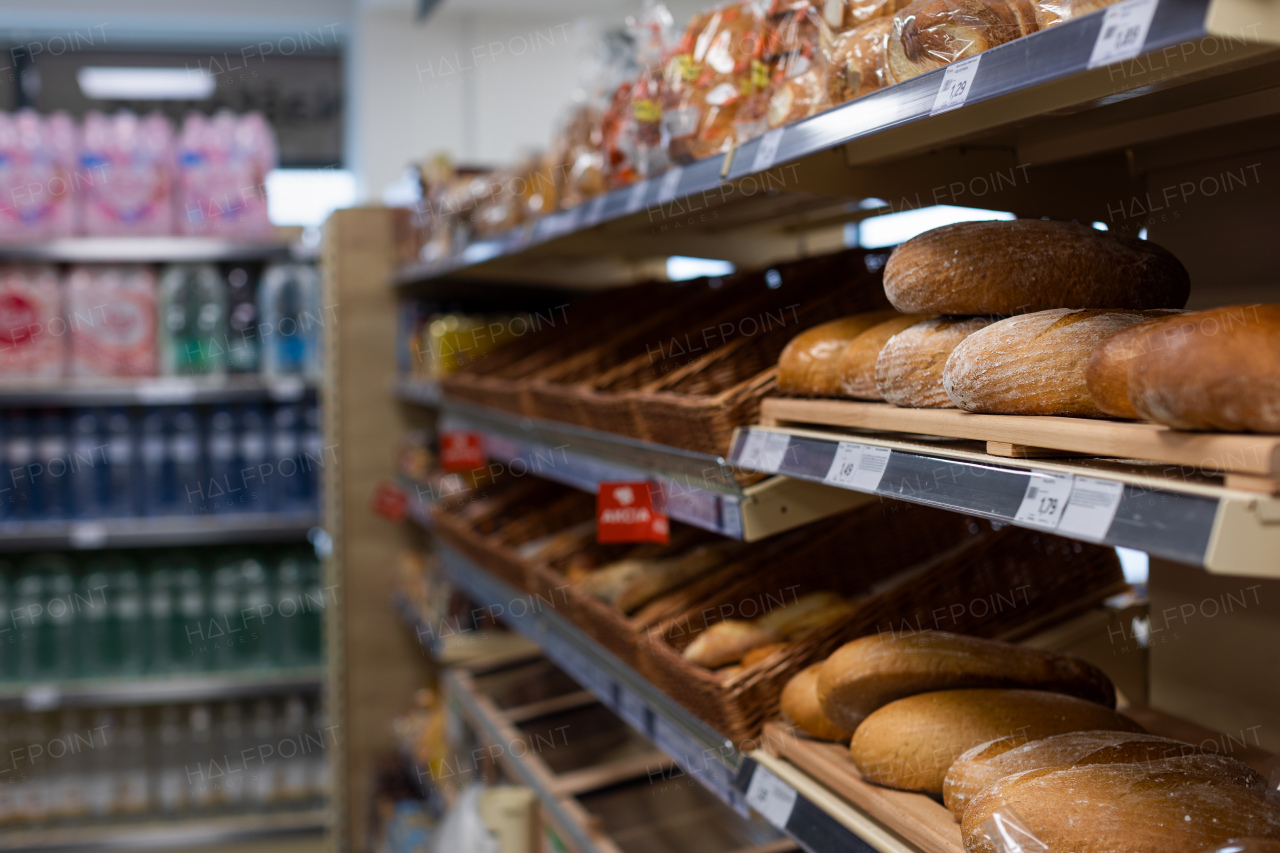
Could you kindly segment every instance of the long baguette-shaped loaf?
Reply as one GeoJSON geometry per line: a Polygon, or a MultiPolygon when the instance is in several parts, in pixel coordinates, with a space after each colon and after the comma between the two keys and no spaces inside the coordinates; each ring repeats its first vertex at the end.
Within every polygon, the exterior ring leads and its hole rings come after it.
{"type": "Polygon", "coordinates": [[[1112,417],[1135,419],[1140,417],[1129,398],[1129,372],[1135,362],[1148,352],[1148,347],[1158,346],[1162,343],[1159,337],[1150,334],[1158,325],[1168,329],[1181,323],[1182,312],[1170,312],[1162,316],[1147,320],[1122,331],[1105,340],[1094,349],[1085,367],[1085,379],[1088,392],[1097,409],[1112,417]]]}
{"type": "Polygon", "coordinates": [[[963,222],[928,231],[896,247],[885,266],[884,284],[887,297],[896,309],[909,313],[1016,315],[1056,308],[1160,309],[1184,307],[1190,291],[1190,279],[1184,267],[1170,252],[1148,241],[1117,237],[1079,224],[1040,220],[963,222]]]}
{"type": "Polygon", "coordinates": [[[877,709],[900,698],[925,692],[964,688],[1024,688],[1064,693],[1114,708],[1115,692],[1111,681],[1100,669],[1078,658],[992,640],[944,632],[928,631],[901,635],[883,634],[859,638],[840,647],[823,663],[818,682],[818,696],[825,714],[840,726],[852,730],[877,709]]]}
{"type": "Polygon", "coordinates": [[[1150,734],[1108,731],[1083,731],[1056,735],[1028,742],[1020,737],[1006,737],[974,748],[965,753],[952,765],[945,778],[943,796],[947,807],[958,820],[969,801],[990,785],[1006,777],[1026,771],[1098,764],[1146,764],[1160,761],[1160,767],[1197,773],[1243,786],[1265,790],[1266,781],[1259,773],[1235,758],[1205,751],[1191,744],[1150,734]]]}
{"type": "Polygon", "coordinates": [[[950,354],[966,337],[991,323],[991,319],[979,317],[967,318],[938,317],[915,324],[891,337],[877,357],[875,372],[876,385],[882,399],[897,406],[919,408],[955,408],[948,396],[942,383],[943,370],[950,354]]]}
{"type": "Polygon", "coordinates": [[[1056,769],[1034,770],[1010,776],[988,787],[971,801],[965,809],[961,830],[966,853],[997,853],[1010,847],[994,842],[986,829],[1016,820],[1020,831],[1040,841],[1035,849],[1058,853],[1203,853],[1233,838],[1280,839],[1280,805],[1256,790],[1196,773],[1156,765],[1100,764],[1056,769]]]}
{"type": "Polygon", "coordinates": [[[1098,730],[1143,731],[1136,723],[1113,710],[1097,704],[1063,694],[1031,690],[969,689],[923,693],[894,701],[871,714],[854,731],[850,753],[862,777],[876,784],[941,796],[945,775],[953,762],[974,746],[1007,736],[1020,736],[1030,740],[1071,731],[1098,730]]]}
{"type": "Polygon", "coordinates": [[[1095,405],[1087,387],[1085,368],[1094,349],[1110,337],[1148,319],[1163,316],[1164,312],[1108,309],[1098,310],[1053,309],[999,320],[967,337],[951,353],[943,372],[943,385],[951,401],[959,408],[978,413],[1101,417],[1106,414],[1095,405]]]}
{"type": "Polygon", "coordinates": [[[878,311],[853,315],[821,324],[800,333],[788,343],[779,357],[778,388],[784,394],[811,396],[834,396],[840,394],[839,358],[848,343],[860,333],[898,315],[893,311],[878,311]]]}
{"type": "Polygon", "coordinates": [[[876,384],[875,367],[880,353],[893,336],[913,325],[929,318],[925,315],[899,315],[866,330],[852,339],[841,354],[837,364],[837,372],[840,378],[840,390],[843,395],[859,399],[874,400],[883,399],[876,384]]]}

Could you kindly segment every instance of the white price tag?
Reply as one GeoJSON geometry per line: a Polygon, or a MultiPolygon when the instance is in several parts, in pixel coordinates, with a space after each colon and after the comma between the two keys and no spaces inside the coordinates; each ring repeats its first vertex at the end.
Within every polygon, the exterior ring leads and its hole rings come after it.
{"type": "Polygon", "coordinates": [[[665,204],[673,200],[677,195],[679,183],[683,169],[682,167],[673,167],[664,174],[659,185],[658,196],[658,204],[665,204]]]}
{"type": "Polygon", "coordinates": [[[968,96],[981,59],[981,54],[947,66],[942,81],[929,115],[934,115],[963,106],[968,96]]]}
{"type": "Polygon", "coordinates": [[[1089,69],[1136,57],[1141,53],[1158,4],[1158,0],[1126,0],[1106,8],[1101,28],[1088,62],[1089,69]]]}
{"type": "Polygon", "coordinates": [[[1071,475],[1037,472],[1031,474],[1022,502],[1015,516],[1016,521],[1049,530],[1056,528],[1069,500],[1074,480],[1071,475]]]}
{"type": "Polygon", "coordinates": [[[831,466],[823,481],[831,485],[863,491],[873,492],[877,489],[892,452],[887,448],[840,442],[831,466]]]}
{"type": "Polygon", "coordinates": [[[56,685],[35,685],[25,690],[22,698],[24,710],[35,712],[45,711],[57,708],[61,702],[61,691],[56,685]]]}
{"type": "Polygon", "coordinates": [[[737,463],[741,468],[755,469],[759,466],[761,452],[768,434],[759,430],[749,429],[739,454],[737,463]]]}
{"type": "Polygon", "coordinates": [[[757,765],[754,771],[746,793],[746,803],[776,828],[784,831],[794,808],[797,797],[797,792],[762,765],[757,765]]]}
{"type": "Polygon", "coordinates": [[[754,157],[751,171],[755,173],[764,171],[772,167],[777,156],[785,128],[777,128],[766,133],[761,138],[754,157]]]}
{"type": "Polygon", "coordinates": [[[1059,533],[1098,542],[1105,538],[1113,520],[1123,495],[1124,487],[1121,482],[1076,476],[1070,500],[1057,529],[1059,533]]]}
{"type": "Polygon", "coordinates": [[[644,205],[648,187],[647,182],[640,181],[633,185],[628,194],[626,208],[626,213],[633,213],[641,209],[644,205]]]}
{"type": "Polygon", "coordinates": [[[77,522],[72,524],[68,537],[71,547],[79,550],[98,549],[103,547],[108,539],[108,530],[104,524],[93,522],[77,522]]]}

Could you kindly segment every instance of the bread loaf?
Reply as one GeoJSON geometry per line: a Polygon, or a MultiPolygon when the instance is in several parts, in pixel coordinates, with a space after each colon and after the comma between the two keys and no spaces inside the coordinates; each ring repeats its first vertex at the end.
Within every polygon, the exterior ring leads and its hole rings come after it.
{"type": "Polygon", "coordinates": [[[883,399],[876,384],[875,365],[880,353],[891,338],[899,332],[929,318],[925,315],[904,314],[896,316],[866,330],[851,340],[842,353],[837,364],[837,371],[840,377],[841,394],[858,399],[877,400],[883,399]]]}
{"type": "Polygon", "coordinates": [[[712,668],[742,660],[747,653],[758,648],[800,638],[852,613],[853,605],[835,593],[823,591],[800,596],[797,600],[753,620],[725,619],[710,626],[681,652],[685,658],[700,665],[712,668]]]}
{"type": "Polygon", "coordinates": [[[827,77],[827,105],[837,105],[877,90],[887,85],[885,69],[887,39],[893,20],[887,17],[871,20],[837,36],[829,50],[827,77]]]}
{"type": "Polygon", "coordinates": [[[1094,349],[1085,367],[1086,386],[1095,407],[1106,415],[1137,420],[1139,416],[1129,399],[1129,371],[1136,360],[1146,352],[1147,343],[1154,339],[1148,334],[1154,329],[1154,324],[1176,324],[1181,322],[1181,312],[1170,312],[1164,316],[1150,319],[1122,331],[1105,340],[1094,349]]]}
{"type": "Polygon", "coordinates": [[[821,664],[813,664],[791,678],[782,691],[780,702],[783,715],[806,734],[819,739],[847,742],[851,737],[851,733],[832,722],[824,713],[819,703],[816,685],[821,664]]]}
{"type": "Polygon", "coordinates": [[[852,29],[872,20],[891,20],[895,13],[909,4],[909,0],[823,0],[823,15],[827,24],[836,31],[852,29]]]}
{"type": "Polygon", "coordinates": [[[1011,818],[1041,844],[1036,849],[1056,853],[1201,853],[1236,837],[1280,840],[1280,805],[1255,790],[1194,773],[1167,769],[1157,765],[1100,764],[1058,769],[1033,770],[1002,779],[981,792],[966,807],[961,827],[966,853],[1002,853],[1010,847],[992,842],[987,826],[1000,835],[996,815],[1006,824],[1011,818]]]}
{"type": "Polygon", "coordinates": [[[1240,432],[1280,433],[1280,304],[1222,307],[1183,315],[1180,323],[1167,323],[1148,330],[1140,339],[1149,351],[1135,360],[1129,374],[1129,398],[1139,416],[1180,429],[1240,432]]]}
{"type": "Polygon", "coordinates": [[[1165,312],[1126,310],[1053,309],[1003,319],[966,337],[952,352],[943,371],[943,387],[956,407],[975,412],[999,414],[1101,417],[1106,414],[1095,406],[1087,386],[1084,370],[1094,349],[1109,337],[1165,312]]]}
{"type": "Polygon", "coordinates": [[[986,314],[1016,315],[1056,308],[1164,309],[1184,307],[1190,291],[1190,277],[1173,254],[1147,241],[1119,237],[1078,224],[1039,220],[963,222],[934,229],[905,242],[894,250],[885,266],[884,287],[891,304],[902,312],[975,315],[986,314]]]}
{"type": "Polygon", "coordinates": [[[1032,6],[1025,0],[918,0],[895,15],[887,46],[887,75],[891,83],[899,82],[972,56],[1035,31],[1036,25],[1032,6]]]}
{"type": "Polygon", "coordinates": [[[839,394],[838,360],[844,349],[852,339],[864,331],[897,315],[892,311],[878,311],[849,316],[813,327],[799,334],[788,343],[779,357],[778,388],[784,394],[815,396],[834,396],[839,394]]]}
{"type": "Polygon", "coordinates": [[[1026,771],[1098,764],[1145,764],[1157,762],[1165,769],[1189,772],[1264,791],[1266,782],[1261,775],[1244,763],[1228,756],[1205,752],[1192,744],[1148,734],[1107,731],[1084,731],[1057,735],[1029,742],[1019,737],[1006,737],[966,751],[951,767],[944,781],[943,797],[948,809],[959,819],[969,801],[987,787],[1003,778],[1026,771]]]}
{"type": "Polygon", "coordinates": [[[1020,736],[1030,740],[1071,731],[1096,730],[1143,731],[1136,723],[1109,708],[1071,696],[1036,690],[966,689],[922,693],[891,702],[872,713],[856,728],[851,744],[851,756],[864,779],[889,787],[941,795],[945,776],[952,763],[972,747],[1006,736],[1020,736]]]}
{"type": "Polygon", "coordinates": [[[870,713],[897,699],[925,692],[964,688],[1025,688],[1064,693],[1114,708],[1115,689],[1103,671],[1080,659],[1051,652],[1025,648],[1003,642],[943,632],[927,631],[903,635],[883,634],[859,638],[837,649],[823,664],[818,682],[818,697],[827,716],[843,727],[853,731],[870,713]]]}
{"type": "Polygon", "coordinates": [[[894,335],[884,346],[877,358],[875,370],[876,385],[882,399],[898,406],[924,408],[955,408],[942,385],[943,370],[950,354],[966,337],[992,323],[990,318],[959,318],[939,317],[918,323],[894,335]]]}

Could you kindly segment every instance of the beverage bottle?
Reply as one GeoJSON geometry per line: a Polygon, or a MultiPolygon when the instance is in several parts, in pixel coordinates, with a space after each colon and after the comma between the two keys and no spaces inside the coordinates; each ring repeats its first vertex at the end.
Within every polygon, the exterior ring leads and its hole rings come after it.
{"type": "Polygon", "coordinates": [[[277,407],[272,417],[271,456],[269,462],[275,469],[272,480],[273,494],[272,505],[278,512],[302,512],[308,509],[303,492],[306,486],[302,482],[299,460],[299,408],[290,404],[282,404],[277,407]]]}
{"type": "MultiPolygon", "coordinates": [[[[279,789],[278,774],[278,762],[274,756],[264,756],[253,761],[248,775],[246,800],[254,807],[259,808],[269,805],[276,801],[279,789]]],[[[277,728],[273,703],[268,699],[260,699],[254,703],[249,729],[251,742],[257,746],[270,744],[274,747],[278,743],[277,728]]],[[[261,751],[257,755],[262,756],[261,751]]]]}
{"type": "Polygon", "coordinates": [[[301,623],[307,616],[301,567],[295,552],[285,552],[277,564],[275,574],[275,605],[279,620],[278,630],[275,637],[276,663],[285,667],[296,667],[310,663],[304,648],[304,629],[301,623]]]}
{"type": "Polygon", "coordinates": [[[331,761],[330,752],[336,745],[334,732],[329,729],[329,718],[322,702],[317,701],[314,706],[311,718],[311,729],[308,733],[308,743],[312,731],[320,742],[320,746],[312,748],[309,752],[311,767],[309,776],[312,781],[312,796],[327,801],[331,792],[331,761]]]}
{"type": "Polygon", "coordinates": [[[79,377],[130,377],[155,376],[157,367],[157,285],[154,272],[149,266],[75,266],[68,275],[66,288],[70,335],[70,374],[79,377]]]}
{"type": "Polygon", "coordinates": [[[300,461],[301,495],[308,509],[319,512],[321,507],[322,474],[328,461],[326,458],[320,408],[314,400],[305,405],[301,440],[302,450],[300,461]]]}
{"type": "Polygon", "coordinates": [[[103,514],[112,517],[128,517],[138,513],[137,504],[139,490],[135,467],[137,461],[136,442],[132,421],[127,411],[121,407],[109,411],[105,418],[105,477],[106,500],[102,505],[103,514]]]}
{"type": "Polygon", "coordinates": [[[210,663],[214,670],[229,670],[237,668],[240,662],[245,638],[245,623],[240,612],[244,585],[243,576],[236,561],[231,560],[220,563],[214,571],[211,591],[207,637],[210,663]]]}
{"type": "Polygon", "coordinates": [[[126,554],[115,559],[110,578],[112,594],[109,600],[108,647],[111,651],[111,671],[116,674],[135,676],[144,672],[146,653],[146,636],[143,619],[144,613],[143,591],[137,565],[133,558],[126,554]]]}
{"type": "Polygon", "coordinates": [[[269,376],[293,375],[313,379],[318,378],[320,366],[320,339],[322,318],[320,307],[320,278],[314,266],[306,264],[280,264],[268,267],[263,276],[259,297],[259,309],[263,332],[263,372],[269,376]]]}
{"type": "Polygon", "coordinates": [[[227,295],[225,286],[215,267],[208,264],[177,264],[169,267],[161,277],[159,292],[160,342],[160,373],[171,376],[220,376],[226,372],[227,318],[227,295]]]}
{"type": "Polygon", "coordinates": [[[212,618],[210,602],[205,589],[205,578],[195,558],[189,555],[179,555],[174,558],[173,599],[176,607],[169,628],[169,655],[175,670],[197,672],[213,668],[216,660],[216,644],[225,637],[212,635],[216,633],[212,618]]]}
{"type": "Polygon", "coordinates": [[[280,744],[289,740],[297,747],[292,755],[286,755],[282,748],[279,766],[279,795],[281,800],[294,803],[305,801],[309,797],[311,763],[303,748],[312,744],[303,738],[309,723],[309,717],[304,699],[297,695],[291,695],[285,700],[280,744]]]}
{"type": "Polygon", "coordinates": [[[72,502],[77,518],[97,518],[106,514],[105,510],[110,498],[110,481],[107,468],[106,445],[102,431],[102,425],[97,413],[89,409],[84,409],[73,415],[69,478],[71,482],[72,502]]]}
{"type": "Polygon", "coordinates": [[[146,411],[141,420],[139,443],[140,475],[138,479],[136,503],[138,514],[147,518],[167,514],[172,498],[169,481],[170,471],[167,449],[168,426],[165,414],[162,409],[154,408],[146,411]]]}
{"type": "Polygon", "coordinates": [[[239,435],[238,448],[241,467],[238,473],[238,483],[245,491],[244,507],[246,511],[265,512],[273,508],[268,489],[274,485],[274,465],[268,464],[268,437],[267,426],[261,407],[250,405],[241,410],[239,418],[239,435]]]}
{"type": "Polygon", "coordinates": [[[168,480],[172,497],[171,512],[182,514],[197,514],[205,511],[208,485],[204,477],[202,461],[200,432],[194,411],[187,407],[179,407],[170,411],[167,440],[167,452],[169,469],[168,480]]]}
{"type": "Polygon", "coordinates": [[[313,553],[306,549],[296,549],[288,552],[279,562],[277,604],[282,614],[287,611],[293,614],[288,620],[288,641],[280,640],[281,651],[289,657],[281,662],[293,665],[313,665],[321,661],[323,653],[322,625],[328,602],[321,587],[319,566],[313,553]]]}
{"type": "Polygon", "coordinates": [[[234,807],[243,804],[245,797],[245,771],[248,765],[243,750],[257,746],[248,742],[241,704],[233,701],[222,704],[219,710],[216,743],[216,753],[220,758],[227,775],[220,791],[222,801],[225,805],[234,807]]]}
{"type": "MultiPolygon", "coordinates": [[[[17,667],[18,643],[15,628],[16,603],[11,585],[11,568],[7,561],[0,560],[0,683],[11,681],[16,677],[17,667]]],[[[3,759],[4,753],[0,753],[0,767],[3,767],[3,759]]]]}
{"type": "Polygon", "coordinates": [[[41,677],[42,671],[40,648],[41,634],[45,617],[45,586],[43,574],[28,560],[24,562],[14,584],[12,614],[15,648],[12,665],[14,674],[20,681],[35,681],[41,677]]]}
{"type": "Polygon", "coordinates": [[[155,757],[152,762],[154,799],[159,812],[170,815],[186,810],[189,805],[188,770],[197,774],[198,768],[188,768],[190,761],[188,738],[188,731],[177,706],[163,706],[161,710],[157,735],[155,757]]]}
{"type": "Polygon", "coordinates": [[[46,746],[50,739],[50,726],[46,713],[30,713],[25,716],[26,727],[21,744],[25,747],[23,767],[25,778],[19,789],[17,808],[21,820],[30,823],[39,823],[47,820],[50,811],[49,766],[46,755],[37,755],[31,747],[35,745],[46,746]]]}
{"type": "Polygon", "coordinates": [[[34,473],[32,480],[35,509],[39,519],[61,519],[69,517],[70,501],[70,477],[69,444],[65,418],[58,410],[44,410],[39,423],[36,445],[36,463],[39,467],[34,473]]]}
{"type": "Polygon", "coordinates": [[[215,805],[217,797],[216,780],[224,776],[225,771],[214,752],[212,718],[209,708],[201,703],[190,707],[188,717],[189,758],[186,764],[190,806],[194,810],[208,810],[215,805]]]}
{"type": "Polygon", "coordinates": [[[0,525],[11,517],[11,508],[13,493],[13,481],[7,461],[8,429],[8,412],[0,410],[0,525]]]}
{"type": "Polygon", "coordinates": [[[208,460],[208,481],[206,499],[211,512],[228,513],[244,511],[245,490],[239,482],[239,474],[242,466],[239,457],[233,419],[229,410],[224,406],[215,409],[209,418],[206,434],[206,456],[208,460]]]}
{"type": "Polygon", "coordinates": [[[252,374],[258,371],[260,364],[260,343],[257,329],[259,315],[254,277],[249,267],[238,265],[229,269],[226,276],[227,287],[229,343],[227,350],[228,370],[232,373],[252,374]]]}
{"type": "Polygon", "coordinates": [[[30,676],[44,680],[71,679],[76,673],[77,646],[76,641],[77,602],[73,596],[77,589],[71,562],[66,556],[59,554],[39,554],[27,560],[26,571],[40,574],[42,600],[37,602],[43,609],[34,630],[37,671],[30,676]]]}
{"type": "Polygon", "coordinates": [[[115,742],[116,729],[114,716],[111,711],[101,709],[93,715],[87,735],[91,743],[86,769],[86,797],[89,813],[96,817],[106,817],[117,810],[117,787],[115,775],[114,760],[111,749],[115,742]]]}
{"type": "Polygon", "coordinates": [[[53,736],[63,744],[57,747],[63,754],[55,755],[51,754],[49,788],[51,795],[51,817],[60,820],[75,820],[86,816],[89,812],[87,781],[85,773],[88,757],[82,750],[85,733],[80,715],[76,710],[64,710],[60,715],[57,733],[53,736]]]}
{"type": "Polygon", "coordinates": [[[4,474],[7,502],[7,516],[17,520],[29,520],[33,518],[32,503],[34,499],[31,481],[35,459],[35,441],[30,420],[25,410],[14,410],[9,419],[5,452],[6,468],[4,474]]]}
{"type": "Polygon", "coordinates": [[[81,582],[82,593],[87,601],[77,614],[76,633],[79,650],[77,657],[84,673],[91,676],[114,674],[114,657],[110,641],[111,599],[115,592],[111,584],[111,572],[113,561],[111,557],[100,557],[91,561],[81,582]]]}
{"type": "Polygon", "coordinates": [[[62,291],[58,273],[54,267],[8,265],[0,269],[0,374],[9,377],[26,377],[56,379],[64,375],[67,349],[64,336],[52,332],[63,318],[62,291]]]}
{"type": "Polygon", "coordinates": [[[272,658],[277,649],[276,637],[280,620],[272,599],[266,571],[262,562],[254,556],[246,556],[236,562],[240,573],[241,593],[240,616],[244,630],[242,643],[240,647],[240,665],[247,667],[264,667],[273,663],[272,658]]]}
{"type": "Polygon", "coordinates": [[[145,666],[147,673],[162,674],[176,669],[186,659],[174,661],[170,639],[177,613],[174,597],[175,575],[170,556],[152,557],[149,563],[145,586],[145,615],[144,626],[147,657],[145,666]]]}
{"type": "Polygon", "coordinates": [[[152,794],[147,762],[147,736],[142,710],[137,707],[130,707],[123,710],[122,724],[115,740],[117,748],[113,760],[119,811],[125,814],[142,814],[150,809],[152,794]]]}

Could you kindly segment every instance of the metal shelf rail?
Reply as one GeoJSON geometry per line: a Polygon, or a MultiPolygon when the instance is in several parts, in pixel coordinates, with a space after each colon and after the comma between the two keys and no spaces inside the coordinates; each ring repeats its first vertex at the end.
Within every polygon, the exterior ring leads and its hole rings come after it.
{"type": "Polygon", "coordinates": [[[0,522],[0,552],[11,552],[66,548],[80,550],[108,548],[167,547],[305,541],[321,521],[315,513],[245,513],[218,515],[192,515],[84,520],[10,521],[0,522]]]}
{"type": "Polygon", "coordinates": [[[271,696],[297,692],[318,693],[323,689],[325,671],[323,666],[225,673],[207,673],[143,676],[134,678],[88,679],[18,685],[0,684],[0,710],[46,711],[67,708],[81,708],[162,704],[177,702],[203,702],[271,696]]]}

